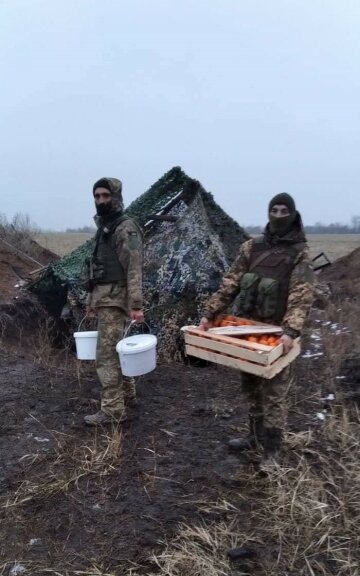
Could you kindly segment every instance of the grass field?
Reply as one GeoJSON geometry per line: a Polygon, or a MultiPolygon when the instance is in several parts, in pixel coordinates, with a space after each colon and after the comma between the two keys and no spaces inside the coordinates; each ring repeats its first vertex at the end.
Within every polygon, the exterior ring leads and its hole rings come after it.
{"type": "Polygon", "coordinates": [[[310,250],[312,257],[322,252],[325,252],[331,261],[332,261],[347,254],[360,247],[360,234],[342,234],[340,235],[326,234],[312,235],[308,235],[308,239],[310,247],[310,250]]]}
{"type": "MultiPolygon", "coordinates": [[[[327,234],[321,234],[317,235],[309,235],[308,238],[312,257],[324,251],[332,262],[336,259],[349,253],[360,246],[360,234],[345,234],[341,235],[327,234]]],[[[37,239],[40,244],[46,248],[61,256],[67,254],[91,238],[92,234],[82,233],[49,232],[47,233],[40,233],[37,239]]]]}
{"type": "Polygon", "coordinates": [[[94,235],[86,233],[48,232],[42,232],[36,238],[37,242],[47,249],[61,256],[69,253],[90,239],[94,235]]]}

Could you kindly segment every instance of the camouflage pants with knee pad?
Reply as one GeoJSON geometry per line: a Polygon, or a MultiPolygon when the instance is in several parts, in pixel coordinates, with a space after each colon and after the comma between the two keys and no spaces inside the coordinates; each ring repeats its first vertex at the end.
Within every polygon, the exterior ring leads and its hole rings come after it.
{"type": "Polygon", "coordinates": [[[120,366],[118,353],[116,351],[116,344],[123,338],[126,316],[122,309],[108,306],[110,307],[100,307],[97,309],[98,321],[98,336],[96,356],[96,367],[98,376],[102,386],[101,401],[101,410],[105,413],[112,416],[120,416],[124,410],[124,394],[123,379],[120,366]]]}
{"type": "Polygon", "coordinates": [[[272,379],[266,379],[247,373],[242,373],[242,389],[249,402],[249,416],[251,420],[262,421],[264,428],[273,428],[284,429],[286,424],[287,410],[287,392],[292,385],[294,380],[292,367],[289,365],[272,379]]]}

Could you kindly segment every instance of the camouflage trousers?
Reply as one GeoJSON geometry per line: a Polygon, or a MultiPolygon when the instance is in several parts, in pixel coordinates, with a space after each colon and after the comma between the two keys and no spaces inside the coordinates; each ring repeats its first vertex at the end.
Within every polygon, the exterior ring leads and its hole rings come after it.
{"type": "Polygon", "coordinates": [[[242,373],[242,389],[248,400],[250,406],[249,411],[249,417],[251,420],[262,421],[264,428],[273,428],[284,429],[286,424],[287,410],[287,393],[289,389],[293,384],[294,380],[292,366],[289,365],[272,379],[264,379],[254,375],[246,373],[242,373]]]}
{"type": "Polygon", "coordinates": [[[114,307],[97,307],[98,323],[98,337],[96,355],[96,367],[98,376],[102,386],[101,401],[101,411],[112,416],[118,416],[122,414],[124,410],[124,397],[131,398],[135,398],[135,380],[132,378],[123,377],[121,372],[118,353],[116,351],[116,345],[123,337],[126,320],[126,315],[120,308],[114,307]]]}

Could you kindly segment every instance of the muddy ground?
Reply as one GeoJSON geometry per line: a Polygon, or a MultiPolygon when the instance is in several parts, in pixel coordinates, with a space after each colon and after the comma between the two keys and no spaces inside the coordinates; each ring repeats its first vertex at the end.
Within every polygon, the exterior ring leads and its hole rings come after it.
{"type": "MultiPolygon", "coordinates": [[[[152,557],[164,550],[164,543],[176,534],[181,523],[195,526],[228,520],[226,507],[215,504],[226,501],[239,510],[237,519],[243,530],[254,501],[260,507],[267,496],[264,480],[238,485],[239,469],[251,469],[256,473],[259,455],[249,453],[240,457],[227,451],[227,439],[246,430],[247,406],[241,393],[238,373],[225,368],[207,365],[165,364],[138,380],[138,406],[129,409],[129,419],[120,430],[106,429],[94,430],[83,425],[83,416],[98,409],[99,389],[93,363],[77,363],[72,352],[49,347],[45,324],[42,330],[28,334],[34,315],[26,316],[26,311],[31,309],[26,300],[21,308],[21,321],[25,332],[6,330],[12,342],[0,340],[0,574],[15,576],[22,573],[32,576],[54,573],[60,576],[80,574],[92,576],[136,574],[143,576],[158,572],[152,557]]],[[[309,429],[315,431],[312,452],[302,456],[312,459],[315,468],[320,465],[315,455],[328,450],[321,435],[322,422],[316,414],[324,408],[320,397],[335,392],[334,383],[345,385],[346,367],[337,367],[336,355],[342,355],[340,341],[350,339],[349,330],[327,318],[327,312],[318,311],[313,318],[303,343],[303,356],[296,361],[297,384],[289,393],[289,432],[305,432],[309,429]],[[324,354],[324,338],[331,356],[324,354]]],[[[255,543],[257,557],[275,559],[279,553],[277,541],[268,542],[263,539],[255,543]]],[[[346,368],[352,377],[356,372],[357,391],[360,385],[357,361],[346,368]]],[[[324,559],[325,574],[337,575],[339,563],[334,567],[324,559]]],[[[261,569],[231,571],[231,576],[247,573],[262,575],[261,569]]],[[[15,319],[12,308],[6,308],[6,318],[15,319]]],[[[287,461],[291,460],[291,447],[288,443],[287,461]]],[[[295,576],[301,573],[295,570],[285,574],[295,576]]]]}
{"type": "MultiPolygon", "coordinates": [[[[50,351],[37,343],[31,351],[28,341],[19,349],[15,347],[1,350],[0,384],[1,394],[0,417],[0,551],[2,574],[9,574],[16,563],[27,568],[27,574],[39,575],[55,569],[59,575],[72,574],[95,567],[122,575],[136,568],[138,574],[147,575],[154,567],[151,557],[163,549],[163,542],[175,533],[180,522],[200,525],[203,521],[226,519],[226,512],[210,505],[224,498],[237,505],[245,517],[249,503],[236,490],[236,474],[241,466],[257,467],[257,455],[239,457],[228,452],[227,439],[246,429],[246,403],[240,391],[238,372],[220,367],[179,364],[163,365],[138,380],[138,406],[128,409],[129,419],[120,430],[94,430],[83,425],[83,415],[98,409],[99,390],[92,362],[80,369],[71,352],[50,351]]],[[[306,430],[309,426],[318,427],[315,414],[319,404],[318,389],[309,390],[309,375],[314,376],[318,359],[298,360],[298,370],[303,376],[304,393],[300,383],[291,395],[290,430],[306,430]]]]}

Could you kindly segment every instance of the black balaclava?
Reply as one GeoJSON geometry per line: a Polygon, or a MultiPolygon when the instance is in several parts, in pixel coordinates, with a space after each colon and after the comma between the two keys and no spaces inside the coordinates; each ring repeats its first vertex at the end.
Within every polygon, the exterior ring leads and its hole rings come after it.
{"type": "Polygon", "coordinates": [[[122,196],[122,185],[121,181],[115,178],[109,178],[105,177],[100,179],[94,184],[93,189],[93,195],[97,188],[104,188],[111,193],[111,202],[107,204],[97,205],[96,206],[97,215],[105,219],[110,216],[122,212],[124,208],[122,196]]]}
{"type": "Polygon", "coordinates": [[[279,193],[272,198],[269,204],[268,210],[269,214],[269,230],[271,234],[279,236],[283,236],[289,232],[293,225],[296,219],[298,212],[297,212],[294,199],[287,193],[279,193]],[[276,217],[272,216],[270,212],[274,205],[286,205],[289,211],[289,215],[284,217],[276,217]]]}

